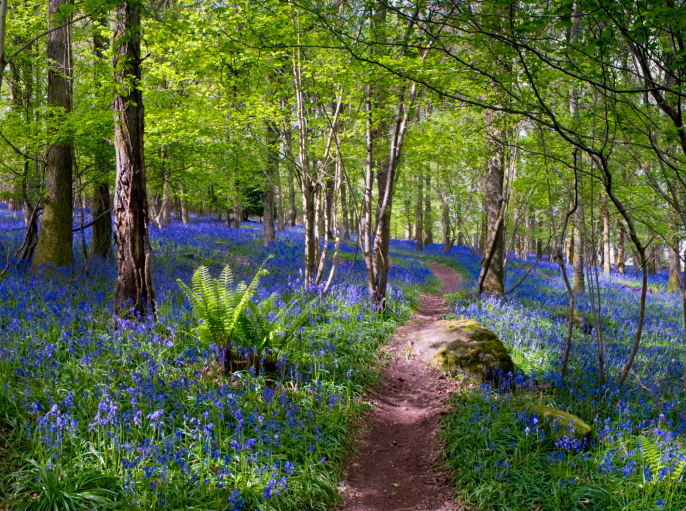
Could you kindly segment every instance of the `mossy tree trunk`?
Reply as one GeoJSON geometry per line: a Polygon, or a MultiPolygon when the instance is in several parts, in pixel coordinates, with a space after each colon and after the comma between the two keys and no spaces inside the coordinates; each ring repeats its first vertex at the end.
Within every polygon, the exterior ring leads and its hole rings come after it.
{"type": "MultiPolygon", "coordinates": [[[[74,153],[73,142],[70,137],[58,132],[56,126],[64,123],[65,118],[72,110],[73,89],[72,74],[72,34],[71,23],[48,34],[47,48],[48,66],[48,105],[51,109],[48,125],[52,141],[47,153],[45,174],[46,190],[42,220],[33,262],[34,269],[43,264],[51,264],[57,267],[71,266],[73,262],[72,244],[73,240],[73,230],[72,226],[73,206],[72,178],[74,153]]],[[[57,28],[69,21],[71,15],[63,15],[69,0],[49,0],[48,29],[57,28]]]]}
{"type": "Polygon", "coordinates": [[[146,186],[146,170],[144,156],[144,116],[142,91],[140,87],[141,75],[141,32],[140,5],[137,0],[124,0],[116,5],[113,66],[116,88],[113,108],[115,128],[116,174],[114,209],[114,237],[117,248],[117,277],[115,289],[115,309],[119,311],[131,304],[141,315],[148,309],[155,313],[155,294],[153,286],[151,265],[152,255],[149,232],[149,216],[146,186]]]}

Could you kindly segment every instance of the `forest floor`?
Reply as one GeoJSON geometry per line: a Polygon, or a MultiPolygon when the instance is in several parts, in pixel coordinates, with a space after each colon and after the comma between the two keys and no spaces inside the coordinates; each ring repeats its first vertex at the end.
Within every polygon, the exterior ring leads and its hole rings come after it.
{"type": "MultiPolygon", "coordinates": [[[[454,488],[450,487],[448,471],[439,463],[443,447],[440,437],[440,420],[449,410],[449,396],[458,384],[439,371],[429,368],[412,356],[414,347],[406,339],[408,334],[434,327],[449,311],[443,296],[422,295],[419,309],[412,320],[398,329],[386,349],[390,362],[383,370],[380,384],[370,393],[368,400],[373,408],[367,418],[365,431],[358,440],[358,454],[352,461],[343,490],[345,501],[340,509],[344,511],[455,511],[464,509],[454,497],[454,488]]],[[[460,277],[451,269],[438,263],[428,263],[432,271],[441,282],[443,294],[455,292],[460,288],[460,277]]]]}

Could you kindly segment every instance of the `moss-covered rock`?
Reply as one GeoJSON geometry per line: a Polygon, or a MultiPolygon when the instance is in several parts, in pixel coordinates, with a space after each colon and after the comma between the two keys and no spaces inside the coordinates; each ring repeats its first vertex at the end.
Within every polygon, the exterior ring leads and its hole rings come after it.
{"type": "Polygon", "coordinates": [[[490,380],[496,378],[500,370],[506,374],[514,371],[514,365],[505,347],[493,332],[481,326],[478,322],[471,320],[461,320],[443,324],[442,328],[435,328],[414,333],[409,336],[419,360],[432,367],[454,374],[464,371],[483,380],[490,380]]]}
{"type": "Polygon", "coordinates": [[[589,442],[593,437],[594,433],[592,428],[588,424],[578,417],[567,412],[544,405],[527,405],[521,410],[535,414],[538,418],[539,422],[546,432],[557,439],[567,436],[582,440],[585,438],[589,442]]]}

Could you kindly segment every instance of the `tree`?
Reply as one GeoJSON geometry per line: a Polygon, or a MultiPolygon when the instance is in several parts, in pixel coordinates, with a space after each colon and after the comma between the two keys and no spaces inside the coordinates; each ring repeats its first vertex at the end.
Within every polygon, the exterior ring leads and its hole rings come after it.
{"type": "Polygon", "coordinates": [[[47,153],[46,170],[46,192],[42,220],[33,265],[34,270],[44,264],[51,264],[57,267],[71,266],[73,262],[72,246],[73,240],[72,222],[73,208],[72,179],[74,149],[72,136],[57,127],[68,122],[68,115],[72,112],[73,78],[72,34],[71,15],[67,0],[50,0],[49,5],[49,29],[57,28],[48,35],[47,49],[48,61],[48,104],[50,108],[50,133],[53,139],[47,153]]]}
{"type": "Polygon", "coordinates": [[[117,248],[117,277],[115,289],[115,307],[119,310],[130,303],[141,315],[147,310],[155,311],[155,295],[152,278],[152,253],[149,231],[149,215],[146,182],[144,147],[144,122],[143,99],[141,87],[141,34],[140,3],[136,0],[124,0],[116,5],[115,31],[113,40],[114,50],[113,64],[116,86],[114,105],[116,165],[116,177],[114,207],[114,237],[117,248]]]}

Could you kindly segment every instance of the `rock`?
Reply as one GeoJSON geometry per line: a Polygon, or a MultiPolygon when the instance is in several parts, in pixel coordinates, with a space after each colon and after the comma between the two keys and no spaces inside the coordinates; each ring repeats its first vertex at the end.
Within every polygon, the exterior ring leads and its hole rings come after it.
{"type": "Polygon", "coordinates": [[[493,332],[483,327],[476,321],[469,320],[462,321],[439,328],[425,330],[411,334],[408,337],[415,342],[414,349],[417,358],[428,365],[453,374],[463,371],[486,380],[492,380],[497,376],[498,368],[507,373],[514,371],[514,365],[505,347],[493,332]]]}
{"type": "Polygon", "coordinates": [[[552,434],[554,438],[558,439],[566,436],[575,438],[582,441],[585,437],[589,442],[593,437],[593,429],[588,424],[578,417],[569,413],[544,405],[528,405],[521,410],[530,413],[536,413],[540,423],[547,433],[552,434]]]}

